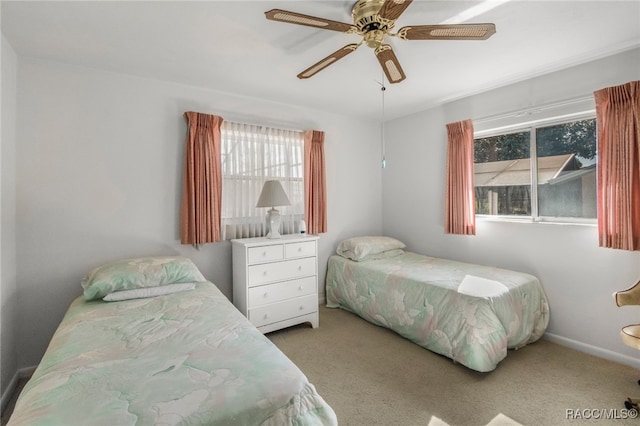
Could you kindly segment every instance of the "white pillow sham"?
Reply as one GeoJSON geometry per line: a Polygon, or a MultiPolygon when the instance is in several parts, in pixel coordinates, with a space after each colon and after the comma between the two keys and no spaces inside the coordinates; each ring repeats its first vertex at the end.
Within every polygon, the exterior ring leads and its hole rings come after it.
{"type": "Polygon", "coordinates": [[[148,298],[163,295],[195,289],[196,283],[179,283],[177,284],[171,284],[158,287],[151,287],[118,291],[107,294],[103,299],[105,301],[120,301],[133,299],[148,298]]]}

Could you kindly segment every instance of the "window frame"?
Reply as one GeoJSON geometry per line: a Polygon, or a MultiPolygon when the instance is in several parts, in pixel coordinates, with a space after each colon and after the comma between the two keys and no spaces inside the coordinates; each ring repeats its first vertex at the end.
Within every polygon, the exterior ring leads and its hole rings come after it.
{"type": "Polygon", "coordinates": [[[256,189],[255,201],[249,205],[254,206],[258,199],[264,182],[270,179],[277,179],[282,183],[291,203],[288,207],[279,207],[282,217],[281,234],[297,233],[297,223],[304,218],[304,131],[278,127],[231,121],[227,121],[221,126],[222,152],[221,158],[222,180],[223,190],[221,216],[223,241],[235,238],[247,238],[266,235],[268,228],[265,220],[268,209],[255,207],[249,207],[249,215],[240,216],[228,215],[224,204],[226,200],[225,193],[229,182],[247,182],[252,181],[261,183],[256,189]],[[225,123],[234,126],[246,126],[239,138],[251,138],[250,147],[254,149],[246,151],[249,156],[262,159],[262,166],[258,160],[252,169],[248,168],[240,171],[236,170],[232,173],[226,174],[225,162],[234,160],[233,155],[239,155],[240,147],[243,143],[231,136],[235,132],[225,128],[225,123]],[[289,146],[290,151],[282,158],[275,158],[272,152],[268,151],[267,145],[273,146],[278,145],[289,146]],[[272,132],[287,132],[296,134],[295,143],[291,139],[287,142],[282,136],[272,134],[272,132]],[[248,226],[253,230],[259,229],[263,224],[262,235],[255,235],[253,231],[245,235],[243,226],[248,226]],[[289,168],[289,176],[282,176],[273,172],[280,168],[289,168]],[[229,227],[234,229],[233,236],[226,235],[229,227]],[[300,186],[302,191],[291,191],[290,188],[300,186]],[[292,159],[292,163],[287,163],[286,158],[292,159]],[[232,144],[225,150],[227,143],[232,144]],[[295,169],[296,173],[290,173],[295,169]]]}
{"type": "MultiPolygon", "coordinates": [[[[538,179],[537,134],[535,129],[574,122],[583,120],[596,119],[596,113],[595,108],[582,112],[559,115],[477,131],[474,132],[474,147],[476,139],[497,136],[512,133],[525,131],[529,132],[529,153],[531,180],[531,216],[475,214],[476,220],[485,221],[558,224],[563,225],[580,225],[597,226],[597,218],[585,218],[554,216],[539,216],[538,179]]],[[[596,131],[596,145],[597,143],[597,129],[596,131]]]]}

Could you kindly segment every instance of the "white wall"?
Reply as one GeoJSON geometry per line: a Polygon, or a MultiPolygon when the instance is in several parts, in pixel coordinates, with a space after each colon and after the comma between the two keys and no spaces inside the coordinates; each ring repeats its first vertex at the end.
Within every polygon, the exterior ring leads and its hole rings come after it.
{"type": "Polygon", "coordinates": [[[4,395],[5,391],[15,374],[17,366],[16,335],[14,326],[17,313],[16,261],[15,218],[15,169],[16,129],[16,77],[17,61],[16,54],[2,35],[1,56],[1,137],[0,168],[1,172],[0,201],[0,392],[4,395]]]}
{"type": "Polygon", "coordinates": [[[334,251],[338,239],[355,234],[381,232],[381,175],[378,149],[370,149],[370,140],[377,138],[377,126],[347,117],[192,87],[49,62],[37,59],[18,57],[17,84],[17,252],[18,296],[17,317],[19,368],[37,364],[71,299],[80,294],[80,279],[89,269],[105,261],[130,256],[162,254],[181,254],[192,258],[206,277],[218,285],[227,296],[231,298],[231,250],[228,242],[205,245],[198,250],[179,244],[179,214],[184,138],[187,131],[183,113],[189,110],[218,114],[230,120],[301,129],[324,130],[328,196],[328,233],[321,235],[319,265],[322,294],[327,258],[334,251]]]}
{"type": "Polygon", "coordinates": [[[598,248],[597,227],[582,225],[562,225],[484,221],[477,223],[477,236],[444,235],[444,203],[446,144],[446,124],[468,118],[479,119],[518,110],[592,95],[594,90],[640,79],[640,48],[460,100],[387,123],[387,157],[389,166],[383,173],[383,229],[386,234],[404,240],[410,249],[430,255],[507,268],[534,274],[540,278],[550,303],[551,317],[548,331],[550,337],[582,350],[637,366],[638,351],[625,346],[620,340],[619,331],[622,326],[639,321],[640,307],[616,308],[611,293],[634,284],[640,277],[640,253],[598,248]]]}
{"type": "Polygon", "coordinates": [[[5,134],[4,119],[12,110],[5,111],[5,42],[3,38],[2,147],[2,379],[14,375],[13,355],[5,356],[8,334],[11,348],[18,348],[17,368],[36,365],[71,299],[80,294],[79,280],[88,269],[110,259],[128,256],[175,253],[189,256],[226,295],[231,297],[231,257],[229,243],[208,244],[199,250],[178,244],[178,219],[183,144],[186,128],[182,112],[193,110],[218,114],[230,120],[325,131],[329,214],[329,232],[320,239],[320,283],[324,282],[326,261],[340,239],[348,236],[384,232],[404,240],[413,251],[521,270],[539,275],[552,306],[550,332],[588,350],[629,360],[638,354],[619,342],[618,328],[637,319],[637,309],[615,308],[610,294],[640,278],[639,254],[598,248],[594,227],[481,222],[476,237],[447,236],[443,234],[444,166],[446,151],[445,123],[470,117],[477,118],[586,95],[599,88],[637,79],[640,60],[638,50],[458,101],[387,123],[387,169],[380,171],[379,145],[371,146],[371,140],[379,140],[377,123],[229,94],[22,57],[9,52],[9,64],[18,62],[14,136],[5,134]],[[6,220],[14,217],[15,238],[6,233],[6,220]],[[17,240],[15,257],[4,248],[13,244],[17,240]],[[11,216],[13,188],[17,215],[11,216]],[[5,137],[14,143],[5,148],[5,137]],[[15,169],[15,187],[10,179],[15,169]]]}

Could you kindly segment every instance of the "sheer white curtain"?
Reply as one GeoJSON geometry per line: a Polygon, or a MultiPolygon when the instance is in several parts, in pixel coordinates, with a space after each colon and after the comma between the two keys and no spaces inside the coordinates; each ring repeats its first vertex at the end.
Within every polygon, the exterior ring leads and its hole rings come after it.
{"type": "Polygon", "coordinates": [[[266,215],[267,209],[255,207],[265,181],[275,179],[280,181],[291,202],[291,206],[276,206],[282,217],[281,234],[297,232],[299,221],[304,217],[304,176],[303,164],[304,136],[303,132],[271,128],[224,121],[221,127],[222,151],[221,157],[223,178],[222,191],[222,221],[223,239],[257,237],[266,235],[268,231],[266,224],[266,215]]]}

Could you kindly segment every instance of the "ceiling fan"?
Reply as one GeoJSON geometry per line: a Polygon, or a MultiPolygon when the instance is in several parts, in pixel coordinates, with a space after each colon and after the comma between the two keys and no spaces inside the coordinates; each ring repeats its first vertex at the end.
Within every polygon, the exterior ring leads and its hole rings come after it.
{"type": "Polygon", "coordinates": [[[282,22],[359,35],[363,37],[362,42],[349,44],[345,46],[316,63],[300,73],[297,77],[301,79],[309,78],[356,50],[363,43],[372,48],[389,82],[396,83],[403,81],[406,76],[397,58],[390,45],[385,43],[385,36],[392,36],[405,40],[485,40],[495,33],[495,25],[490,23],[447,25],[429,25],[407,26],[401,28],[396,32],[392,32],[396,21],[414,0],[358,0],[353,7],[352,12],[353,24],[345,23],[278,9],[274,9],[264,13],[267,19],[282,22]]]}

